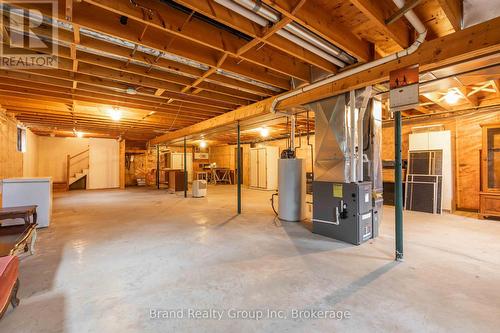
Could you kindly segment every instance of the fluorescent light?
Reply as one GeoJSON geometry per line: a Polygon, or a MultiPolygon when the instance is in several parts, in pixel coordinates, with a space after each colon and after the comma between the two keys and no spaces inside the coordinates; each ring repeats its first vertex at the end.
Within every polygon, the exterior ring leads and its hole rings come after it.
{"type": "Polygon", "coordinates": [[[205,140],[201,140],[199,143],[199,147],[202,148],[206,148],[207,146],[207,142],[205,140]]]}
{"type": "Polygon", "coordinates": [[[458,102],[458,100],[462,97],[454,91],[452,90],[451,90],[447,92],[444,98],[446,102],[446,103],[450,104],[454,104],[458,102]]]}
{"type": "Polygon", "coordinates": [[[265,127],[261,127],[260,130],[260,135],[265,138],[266,137],[270,136],[269,135],[269,128],[265,127]]]}
{"type": "Polygon", "coordinates": [[[79,138],[82,138],[84,135],[84,133],[79,131],[75,131],[75,135],[79,138]]]}
{"type": "Polygon", "coordinates": [[[119,121],[121,118],[122,114],[120,110],[118,109],[113,109],[109,111],[109,114],[113,121],[119,121]]]}

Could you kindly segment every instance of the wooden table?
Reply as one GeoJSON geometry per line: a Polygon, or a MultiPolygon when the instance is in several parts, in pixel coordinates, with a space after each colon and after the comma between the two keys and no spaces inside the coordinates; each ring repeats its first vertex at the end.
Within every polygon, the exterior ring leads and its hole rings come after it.
{"type": "Polygon", "coordinates": [[[32,205],[28,206],[23,206],[0,208],[0,256],[15,255],[30,250],[31,254],[33,254],[37,234],[36,230],[37,224],[37,205],[32,205]],[[15,219],[17,218],[21,218],[25,221],[24,225],[1,226],[1,221],[8,219],[15,219]],[[33,216],[33,222],[30,221],[30,216],[33,216]]]}
{"type": "Polygon", "coordinates": [[[32,224],[36,224],[37,220],[37,205],[31,205],[29,206],[24,206],[12,207],[0,208],[0,226],[1,224],[1,220],[21,218],[24,220],[26,225],[32,224]],[[33,222],[30,222],[30,216],[33,216],[33,222]]]}
{"type": "Polygon", "coordinates": [[[220,183],[220,182],[232,184],[230,176],[230,169],[228,168],[224,168],[218,167],[220,168],[212,168],[212,182],[215,184],[220,183]]]}

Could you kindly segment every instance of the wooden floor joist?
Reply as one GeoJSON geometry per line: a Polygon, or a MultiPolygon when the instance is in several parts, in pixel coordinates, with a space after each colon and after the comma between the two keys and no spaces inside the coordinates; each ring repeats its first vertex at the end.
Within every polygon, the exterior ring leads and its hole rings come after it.
{"type": "MultiPolygon", "coordinates": [[[[351,90],[383,82],[388,81],[390,71],[406,67],[410,65],[419,64],[422,72],[495,53],[500,51],[500,18],[496,18],[457,32],[425,43],[414,53],[406,57],[398,59],[366,71],[317,88],[286,100],[280,104],[280,108],[286,108],[301,105],[351,90]]],[[[274,98],[272,97],[248,106],[241,107],[235,110],[174,132],[168,133],[151,140],[151,144],[166,142],[205,131],[213,128],[220,127],[242,120],[263,115],[268,112],[274,98]]]]}

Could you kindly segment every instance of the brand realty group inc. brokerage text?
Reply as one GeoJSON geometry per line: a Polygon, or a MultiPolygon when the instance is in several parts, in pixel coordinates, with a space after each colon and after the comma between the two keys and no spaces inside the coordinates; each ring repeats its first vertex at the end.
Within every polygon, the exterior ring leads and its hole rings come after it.
{"type": "Polygon", "coordinates": [[[296,320],[310,320],[323,319],[342,320],[351,318],[351,314],[349,310],[301,309],[290,309],[286,310],[280,309],[203,309],[188,308],[184,309],[171,309],[167,310],[159,309],[149,309],[149,319],[178,320],[186,319],[203,320],[271,320],[278,319],[285,320],[289,319],[296,320]]]}

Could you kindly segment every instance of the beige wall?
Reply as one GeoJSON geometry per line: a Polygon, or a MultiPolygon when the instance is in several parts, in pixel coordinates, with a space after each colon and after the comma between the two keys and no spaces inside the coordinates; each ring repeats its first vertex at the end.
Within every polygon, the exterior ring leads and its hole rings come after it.
{"type": "Polygon", "coordinates": [[[74,155],[88,149],[89,139],[85,138],[64,138],[54,137],[38,136],[38,176],[44,177],[49,176],[53,177],[53,182],[64,182],[66,179],[66,165],[67,155],[74,155]]]}
{"type": "Polygon", "coordinates": [[[120,158],[119,143],[117,140],[107,139],[91,138],[89,141],[89,174],[88,189],[119,188],[119,159],[120,158]]]}
{"type": "Polygon", "coordinates": [[[33,133],[28,129],[26,131],[26,150],[23,154],[23,177],[34,177],[38,176],[38,136],[33,133]]]}

